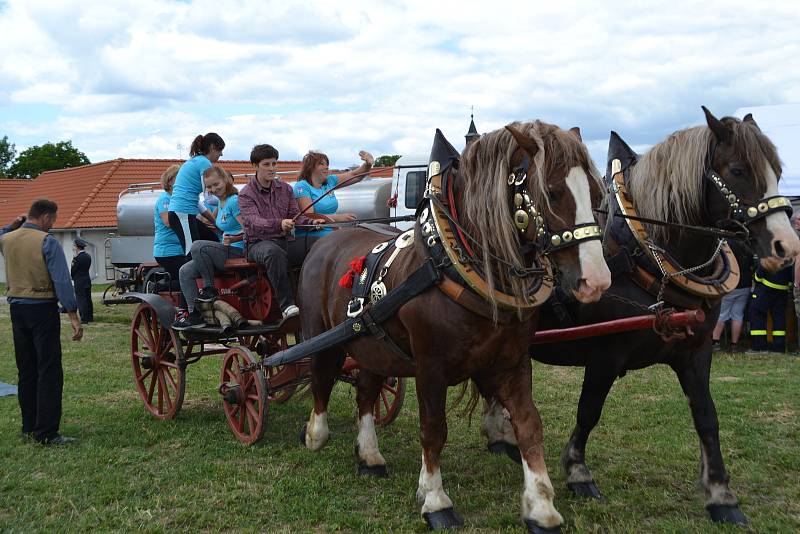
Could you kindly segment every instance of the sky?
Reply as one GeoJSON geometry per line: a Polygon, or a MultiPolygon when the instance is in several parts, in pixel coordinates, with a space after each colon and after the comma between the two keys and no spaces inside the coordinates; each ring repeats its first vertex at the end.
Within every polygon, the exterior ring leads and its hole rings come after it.
{"type": "Polygon", "coordinates": [[[702,104],[719,116],[733,114],[738,108],[800,102],[800,5],[791,1],[720,0],[655,2],[487,1],[398,1],[100,0],[0,0],[0,137],[6,134],[18,149],[69,139],[94,162],[118,158],[186,158],[193,137],[213,130],[227,141],[223,159],[248,159],[253,144],[269,143],[280,149],[281,159],[296,160],[312,148],[329,154],[332,166],[340,169],[358,163],[358,150],[365,149],[375,154],[427,154],[437,127],[461,150],[472,112],[478,132],[485,133],[516,120],[540,119],[567,128],[579,126],[596,164],[603,169],[609,131],[616,131],[637,150],[644,150],[674,131],[703,122],[702,104]]]}

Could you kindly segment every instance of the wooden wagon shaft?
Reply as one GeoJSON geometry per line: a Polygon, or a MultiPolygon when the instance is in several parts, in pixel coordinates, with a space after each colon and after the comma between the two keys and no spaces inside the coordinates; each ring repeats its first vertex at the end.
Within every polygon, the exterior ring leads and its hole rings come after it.
{"type": "MultiPolygon", "coordinates": [[[[625,318],[575,327],[560,329],[543,330],[535,333],[532,344],[541,344],[561,341],[574,340],[636,330],[652,328],[656,320],[656,315],[648,315],[625,318]]],[[[671,327],[689,326],[701,323],[706,319],[703,310],[690,310],[683,312],[676,312],[668,316],[666,324],[671,327]]]]}

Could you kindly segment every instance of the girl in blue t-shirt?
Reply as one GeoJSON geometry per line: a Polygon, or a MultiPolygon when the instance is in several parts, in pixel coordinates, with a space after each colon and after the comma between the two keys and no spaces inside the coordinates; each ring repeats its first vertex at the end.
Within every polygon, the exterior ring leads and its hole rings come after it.
{"type": "MultiPolygon", "coordinates": [[[[370,153],[362,150],[358,154],[364,163],[356,169],[338,174],[330,174],[328,156],[322,153],[311,150],[303,159],[303,164],[297,181],[293,186],[296,199],[301,212],[330,190],[336,187],[340,189],[359,182],[367,175],[372,166],[374,159],[370,153]]],[[[356,215],[352,213],[338,213],[338,201],[333,191],[314,205],[305,215],[318,219],[322,218],[330,222],[344,222],[356,219],[356,215]]],[[[316,240],[332,232],[332,228],[327,228],[320,231],[309,231],[297,229],[295,234],[298,239],[294,243],[293,247],[302,247],[306,253],[316,240]]]]}
{"type": "Polygon", "coordinates": [[[169,206],[169,224],[176,234],[184,248],[186,254],[190,253],[192,242],[199,239],[215,239],[213,232],[203,224],[197,221],[197,217],[204,208],[199,202],[199,196],[206,189],[203,179],[203,173],[220,159],[225,145],[224,141],[217,133],[209,133],[205,135],[198,135],[192,143],[190,150],[190,158],[180,168],[176,177],[169,206]]]}
{"type": "Polygon", "coordinates": [[[170,274],[170,281],[177,281],[179,277],[179,269],[186,261],[186,255],[178,237],[169,225],[168,212],[171,195],[176,176],[180,168],[180,164],[174,164],[165,170],[161,177],[161,183],[163,191],[158,198],[154,210],[154,232],[153,255],[156,262],[170,274]]]}
{"type": "Polygon", "coordinates": [[[191,248],[192,260],[185,264],[180,270],[181,289],[186,300],[186,310],[179,310],[172,327],[178,330],[205,325],[201,314],[195,308],[196,301],[207,302],[213,301],[219,294],[214,286],[215,272],[223,270],[226,260],[230,258],[240,258],[244,256],[244,238],[241,215],[238,202],[238,191],[233,184],[233,178],[229,172],[218,166],[212,166],[205,171],[203,177],[208,190],[220,200],[218,206],[214,213],[215,223],[218,229],[224,233],[222,243],[208,240],[195,241],[191,248]],[[203,279],[203,287],[199,292],[196,281],[199,276],[203,279]]]}

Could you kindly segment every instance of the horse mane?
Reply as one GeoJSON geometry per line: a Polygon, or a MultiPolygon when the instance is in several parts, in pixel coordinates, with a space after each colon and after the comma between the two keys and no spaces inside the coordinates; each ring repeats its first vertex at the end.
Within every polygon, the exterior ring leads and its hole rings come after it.
{"type": "MultiPolygon", "coordinates": [[[[463,223],[471,236],[479,243],[481,250],[489,252],[480,255],[484,274],[489,290],[492,309],[496,313],[495,287],[525,302],[529,302],[529,283],[523,279],[509,276],[507,266],[493,258],[500,258],[518,267],[524,267],[524,259],[519,255],[520,239],[510,213],[508,177],[513,171],[511,167],[512,156],[519,147],[510,132],[505,127],[483,135],[467,147],[462,155],[459,176],[461,182],[463,223]]],[[[570,168],[579,165],[599,182],[599,175],[585,146],[575,135],[556,126],[536,120],[532,122],[514,122],[508,126],[533,140],[539,148],[533,160],[533,176],[528,176],[529,192],[535,205],[542,209],[549,209],[546,178],[558,167],[570,168]]]]}
{"type": "MultiPolygon", "coordinates": [[[[714,137],[712,131],[706,126],[698,126],[675,132],[662,142],[654,146],[632,167],[629,183],[630,192],[639,215],[664,221],[695,225],[701,224],[704,182],[702,178],[706,167],[709,150],[714,137]]],[[[775,147],[753,122],[744,122],[732,117],[725,117],[721,120],[732,132],[731,142],[738,158],[752,170],[758,188],[764,191],[766,187],[765,161],[771,166],[779,179],[781,174],[781,164],[775,147]]],[[[647,231],[655,239],[666,239],[669,230],[667,226],[646,224],[647,231]]]]}

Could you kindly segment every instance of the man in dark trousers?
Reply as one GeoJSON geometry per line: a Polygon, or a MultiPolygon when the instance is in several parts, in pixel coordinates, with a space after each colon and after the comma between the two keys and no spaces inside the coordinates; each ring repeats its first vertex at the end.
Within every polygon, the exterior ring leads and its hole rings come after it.
{"type": "Polygon", "coordinates": [[[74,440],[59,435],[62,406],[63,374],[60,335],[61,326],[58,305],[59,300],[68,313],[73,332],[72,341],[79,341],[83,335],[83,330],[76,310],[77,306],[65,256],[59,242],[48,232],[55,222],[57,215],[57,203],[47,199],[39,199],[33,203],[27,215],[21,215],[0,231],[0,252],[4,257],[7,282],[7,291],[18,375],[18,397],[22,418],[22,435],[31,437],[43,445],[62,445],[74,440]]]}
{"type": "Polygon", "coordinates": [[[91,278],[89,273],[92,261],[90,255],[84,250],[89,243],[81,238],[74,239],[74,247],[75,255],[72,261],[70,273],[72,279],[77,300],[79,313],[82,323],[86,324],[93,321],[93,307],[91,295],[91,278]]]}

